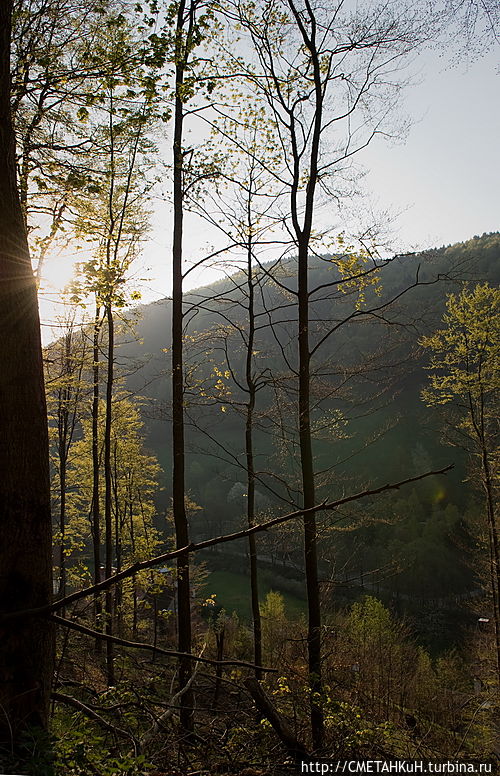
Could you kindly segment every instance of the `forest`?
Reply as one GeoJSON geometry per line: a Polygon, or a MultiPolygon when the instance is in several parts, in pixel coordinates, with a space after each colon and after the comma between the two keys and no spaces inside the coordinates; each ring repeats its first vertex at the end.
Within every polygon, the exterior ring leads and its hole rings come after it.
{"type": "Polygon", "coordinates": [[[500,9],[496,0],[382,0],[1,0],[0,25],[0,773],[10,776],[271,776],[317,772],[498,773],[500,760],[500,558],[498,504],[499,470],[500,232],[491,230],[443,245],[412,245],[395,234],[395,216],[373,205],[366,184],[365,153],[380,141],[404,142],[408,128],[403,106],[413,64],[432,50],[472,62],[498,49],[500,9]],[[148,263],[158,267],[156,299],[144,293],[148,263]],[[47,278],[57,258],[56,293],[46,293],[47,278]]]}

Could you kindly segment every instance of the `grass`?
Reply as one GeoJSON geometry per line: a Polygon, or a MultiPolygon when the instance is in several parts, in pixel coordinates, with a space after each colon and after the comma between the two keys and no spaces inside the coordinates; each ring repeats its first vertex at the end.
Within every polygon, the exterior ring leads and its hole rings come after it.
{"type": "MultiPolygon", "coordinates": [[[[209,595],[215,592],[217,604],[225,609],[229,614],[235,611],[241,619],[249,622],[251,618],[250,587],[248,576],[232,572],[220,571],[213,571],[207,577],[204,594],[209,595]]],[[[262,602],[267,594],[271,590],[282,593],[284,599],[286,615],[291,619],[298,619],[300,615],[304,613],[306,609],[305,601],[283,590],[274,582],[272,572],[261,571],[259,575],[259,597],[262,602]]]]}

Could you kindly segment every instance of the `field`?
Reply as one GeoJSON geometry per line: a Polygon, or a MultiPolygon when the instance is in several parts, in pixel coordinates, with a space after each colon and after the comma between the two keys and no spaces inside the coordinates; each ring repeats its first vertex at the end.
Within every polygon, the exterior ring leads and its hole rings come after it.
{"type": "MultiPolygon", "coordinates": [[[[250,621],[251,615],[249,592],[249,580],[247,576],[233,572],[219,571],[214,571],[209,574],[205,584],[205,591],[207,595],[215,593],[217,604],[223,607],[229,614],[235,611],[242,620],[250,621]]],[[[272,590],[282,593],[284,600],[286,613],[289,618],[296,619],[305,612],[305,601],[285,591],[280,591],[277,585],[273,583],[273,574],[262,570],[260,574],[259,585],[260,600],[263,601],[267,593],[272,590]]]]}

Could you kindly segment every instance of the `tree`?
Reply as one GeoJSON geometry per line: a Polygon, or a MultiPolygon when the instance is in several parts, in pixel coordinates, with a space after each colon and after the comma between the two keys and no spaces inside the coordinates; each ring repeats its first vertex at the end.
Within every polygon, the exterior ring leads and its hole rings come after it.
{"type": "Polygon", "coordinates": [[[58,495],[57,507],[59,515],[58,536],[54,538],[59,545],[59,582],[58,595],[63,598],[66,594],[67,571],[66,566],[66,535],[67,471],[71,448],[75,440],[75,435],[82,411],[82,395],[85,390],[83,375],[87,352],[87,342],[84,333],[75,329],[74,312],[64,321],[65,333],[47,353],[46,386],[49,415],[55,440],[55,453],[52,457],[58,485],[54,490],[58,495]]]}
{"type": "MultiPolygon", "coordinates": [[[[394,74],[396,64],[424,39],[426,31],[414,12],[383,6],[358,9],[352,17],[346,12],[341,1],[328,10],[319,3],[269,0],[261,5],[239,4],[235,12],[253,47],[255,62],[248,65],[235,54],[235,66],[245,70],[251,87],[259,92],[267,105],[282,151],[282,165],[274,174],[288,200],[288,210],[282,221],[297,254],[297,400],[301,478],[302,506],[308,510],[317,502],[311,418],[313,359],[321,345],[339,326],[333,326],[314,340],[315,329],[310,320],[311,297],[315,293],[309,286],[309,262],[311,254],[326,252],[331,226],[321,228],[318,212],[321,194],[340,203],[352,194],[354,177],[350,161],[381,131],[396,100],[399,86],[394,74]]],[[[304,549],[308,610],[308,654],[311,697],[311,729],[315,749],[322,748],[324,733],[321,669],[321,625],[316,514],[309,511],[304,518],[304,549]]],[[[344,265],[343,274],[362,285],[377,268],[364,263],[369,254],[344,265]]]]}
{"type": "MultiPolygon", "coordinates": [[[[139,299],[138,292],[127,293],[126,285],[130,267],[140,250],[140,244],[148,227],[148,213],[146,203],[152,183],[148,176],[151,166],[152,144],[146,140],[147,119],[152,119],[150,99],[144,86],[148,73],[140,54],[133,54],[132,27],[123,15],[109,15],[94,43],[94,55],[109,64],[103,76],[95,81],[100,95],[85,116],[96,157],[96,162],[89,162],[87,173],[91,170],[90,184],[85,184],[73,195],[74,228],[77,235],[92,246],[92,258],[82,266],[81,289],[95,296],[94,332],[93,453],[94,487],[93,512],[94,557],[95,575],[100,573],[100,543],[99,470],[97,443],[97,427],[99,423],[99,360],[101,327],[106,326],[105,428],[103,448],[105,496],[104,500],[105,576],[111,576],[114,556],[119,549],[113,544],[112,487],[112,453],[113,395],[115,376],[115,339],[116,311],[125,306],[128,298],[139,299]]],[[[110,636],[113,631],[113,604],[111,591],[107,591],[105,599],[106,631],[110,636]]],[[[114,684],[113,645],[109,640],[106,645],[108,685],[114,684]]]]}
{"type": "Polygon", "coordinates": [[[448,405],[455,410],[449,422],[456,431],[455,442],[468,450],[474,463],[474,469],[478,472],[484,495],[489,539],[490,577],[495,629],[497,670],[500,683],[500,602],[499,595],[500,551],[497,508],[499,445],[500,336],[500,291],[485,284],[478,284],[471,292],[466,288],[458,295],[448,295],[444,320],[446,327],[421,340],[421,344],[430,350],[430,384],[421,395],[428,406],[448,405]]]}
{"type": "MultiPolygon", "coordinates": [[[[16,181],[15,142],[11,116],[10,46],[12,2],[8,0],[0,5],[0,200],[2,204],[0,220],[0,299],[2,368],[0,379],[0,467],[2,474],[0,488],[0,512],[2,540],[0,544],[0,606],[3,613],[50,604],[52,592],[52,561],[48,441],[41,344],[35,279],[32,271],[25,227],[16,181]]],[[[16,763],[23,763],[22,747],[31,729],[38,732],[46,730],[53,664],[53,636],[51,623],[43,619],[28,617],[0,625],[0,758],[10,771],[18,770],[16,763]]]]}
{"type": "MultiPolygon", "coordinates": [[[[113,422],[111,432],[112,465],[111,469],[113,534],[114,538],[114,564],[118,574],[124,565],[149,558],[160,547],[159,534],[153,523],[156,513],[154,498],[158,489],[159,466],[155,458],[144,451],[143,426],[139,416],[139,406],[125,394],[118,391],[113,397],[113,422]]],[[[74,584],[88,578],[88,546],[89,524],[91,520],[94,484],[91,464],[93,443],[92,418],[83,418],[81,438],[75,442],[69,462],[67,475],[69,484],[67,511],[68,554],[71,564],[69,570],[74,584]]],[[[133,576],[133,586],[125,596],[134,609],[130,620],[123,604],[123,590],[116,605],[118,620],[134,623],[137,631],[137,589],[139,584],[145,590],[150,582],[148,573],[133,576]]],[[[105,406],[100,414],[99,435],[99,448],[103,450],[105,431],[105,406]]],[[[105,483],[101,483],[99,497],[101,504],[105,498],[105,483]]]]}
{"type": "Polygon", "coordinates": [[[14,0],[13,25],[11,104],[17,141],[17,165],[21,204],[26,221],[32,258],[37,264],[37,275],[40,280],[46,254],[56,246],[64,246],[68,239],[65,226],[70,216],[69,208],[71,193],[85,179],[92,138],[81,122],[98,93],[95,81],[109,68],[109,58],[95,55],[96,41],[107,18],[115,10],[118,15],[122,3],[117,0],[14,0]]]}
{"type": "Polygon", "coordinates": [[[497,0],[445,0],[436,4],[435,12],[443,18],[446,32],[452,37],[453,45],[458,43],[460,59],[464,56],[481,56],[500,43],[500,9],[497,0]]]}
{"type": "MultiPolygon", "coordinates": [[[[177,548],[186,547],[189,542],[189,529],[186,511],[185,458],[184,385],[185,375],[183,342],[184,332],[183,283],[184,278],[183,259],[183,238],[187,167],[186,158],[189,153],[185,146],[185,119],[187,111],[186,104],[193,95],[196,79],[193,52],[201,42],[209,13],[201,0],[179,0],[178,5],[172,4],[174,25],[173,36],[174,86],[173,136],[172,153],[173,176],[172,292],[171,344],[172,372],[171,384],[172,388],[172,506],[177,548]]],[[[189,555],[182,553],[177,560],[178,647],[180,652],[190,653],[192,648],[191,599],[189,568],[189,555]]],[[[182,728],[189,734],[194,728],[193,693],[191,687],[192,665],[189,659],[181,658],[179,670],[180,704],[180,720],[182,728]]]]}
{"type": "MultiPolygon", "coordinates": [[[[255,428],[259,419],[257,399],[268,380],[268,367],[263,357],[257,362],[260,345],[257,340],[258,324],[256,296],[263,293],[262,284],[267,276],[260,270],[259,254],[263,247],[272,245],[271,232],[274,222],[267,217],[277,197],[272,191],[273,182],[261,165],[265,133],[260,125],[261,115],[247,104],[239,112],[235,105],[233,118],[212,124],[214,148],[208,145],[208,153],[219,154],[218,168],[213,169],[212,192],[206,191],[202,201],[198,198],[191,204],[206,221],[219,230],[227,241],[227,247],[222,250],[224,270],[229,272],[230,291],[211,299],[196,293],[193,310],[213,311],[221,317],[222,323],[209,332],[209,338],[222,369],[214,365],[213,374],[215,381],[212,390],[204,388],[202,394],[226,412],[228,406],[244,416],[245,463],[240,463],[238,452],[231,454],[233,463],[245,470],[246,485],[241,496],[249,528],[255,524],[259,508],[256,484],[259,475],[256,471],[255,428]],[[244,264],[236,275],[231,276],[231,270],[241,265],[244,256],[244,264]],[[220,150],[226,140],[228,146],[226,155],[220,150]],[[228,256],[234,256],[235,266],[231,263],[228,268],[228,256]],[[242,299],[235,298],[234,292],[242,294],[242,299]],[[234,346],[238,355],[230,355],[234,346]],[[238,395],[232,398],[233,389],[238,395]],[[230,379],[232,388],[226,386],[230,379]]],[[[254,658],[257,679],[262,679],[262,631],[259,598],[257,540],[251,533],[248,539],[250,590],[253,630],[254,658]]],[[[271,136],[267,136],[268,162],[272,165],[273,144],[271,136]]],[[[202,430],[200,420],[196,424],[197,430],[202,430]]],[[[218,443],[211,434],[210,441],[218,443]]]]}
{"type": "MultiPolygon", "coordinates": [[[[173,154],[173,204],[174,212],[172,254],[173,283],[172,288],[172,450],[173,459],[172,480],[172,504],[177,548],[184,547],[189,543],[189,533],[185,502],[184,394],[183,329],[183,279],[182,268],[183,234],[183,172],[184,158],[183,137],[184,115],[184,82],[192,47],[197,3],[193,0],[186,5],[185,0],[181,0],[178,5],[175,32],[175,96],[173,154]]],[[[191,619],[191,599],[188,555],[178,557],[177,565],[178,650],[189,654],[192,647],[191,619]]],[[[181,701],[181,725],[188,733],[194,730],[193,695],[189,688],[192,673],[190,661],[181,659],[179,670],[179,689],[184,692],[181,701]]]]}

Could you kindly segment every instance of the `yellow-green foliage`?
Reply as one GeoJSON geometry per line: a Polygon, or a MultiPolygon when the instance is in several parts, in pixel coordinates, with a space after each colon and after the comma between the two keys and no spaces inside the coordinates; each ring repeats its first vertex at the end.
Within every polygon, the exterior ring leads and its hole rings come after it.
{"type": "Polygon", "coordinates": [[[427,405],[445,404],[457,400],[463,402],[465,410],[470,410],[476,402],[485,403],[489,398],[494,399],[500,387],[499,362],[500,352],[500,289],[491,288],[488,284],[479,284],[471,291],[465,289],[458,295],[452,294],[448,296],[444,321],[446,328],[436,331],[433,335],[422,339],[421,344],[431,351],[430,371],[430,386],[422,393],[427,405]]]}
{"type": "MultiPolygon", "coordinates": [[[[112,466],[113,513],[114,533],[120,544],[122,566],[149,558],[154,555],[160,544],[160,536],[152,521],[156,512],[154,496],[158,488],[157,480],[160,470],[156,458],[145,451],[139,409],[125,396],[119,395],[114,400],[111,450],[112,466]]],[[[85,418],[82,423],[83,436],[72,447],[70,463],[68,470],[68,525],[66,535],[66,552],[70,559],[69,567],[70,579],[76,583],[86,565],[91,538],[90,518],[92,501],[92,445],[91,418],[85,418]]],[[[155,572],[147,571],[137,575],[136,581],[148,588],[161,582],[161,576],[155,572]]],[[[102,441],[104,409],[102,409],[99,433],[102,441]]],[[[101,498],[104,499],[104,477],[101,477],[101,498]]]]}
{"type": "Polygon", "coordinates": [[[271,666],[276,664],[282,647],[282,637],[284,628],[286,621],[284,599],[281,593],[270,591],[261,605],[260,609],[262,624],[262,634],[264,653],[266,660],[271,666]]]}

